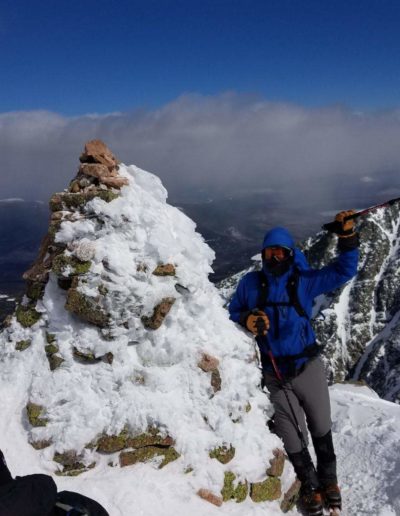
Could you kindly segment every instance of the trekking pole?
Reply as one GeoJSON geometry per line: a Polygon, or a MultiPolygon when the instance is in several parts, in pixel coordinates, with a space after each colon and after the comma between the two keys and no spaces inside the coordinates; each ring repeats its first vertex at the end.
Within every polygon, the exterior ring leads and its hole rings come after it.
{"type": "MultiPolygon", "coordinates": [[[[391,206],[397,202],[400,202],[400,196],[399,198],[395,198],[385,202],[385,203],[375,205],[355,213],[351,215],[344,218],[344,222],[349,220],[356,219],[374,210],[379,208],[391,206]]],[[[334,222],[326,223],[321,228],[331,232],[335,232],[339,231],[342,227],[342,223],[337,221],[332,221],[334,222]]]]}
{"type": "MultiPolygon", "coordinates": [[[[284,393],[293,418],[293,421],[300,440],[302,445],[303,450],[308,450],[307,443],[297,418],[292,404],[285,386],[285,381],[283,376],[277,364],[274,356],[271,349],[267,335],[263,335],[266,330],[266,326],[264,321],[262,317],[258,317],[256,320],[257,336],[259,340],[264,340],[266,347],[268,356],[271,362],[276,376],[280,386],[284,393]]],[[[258,308],[253,312],[257,316],[258,308]]]]}

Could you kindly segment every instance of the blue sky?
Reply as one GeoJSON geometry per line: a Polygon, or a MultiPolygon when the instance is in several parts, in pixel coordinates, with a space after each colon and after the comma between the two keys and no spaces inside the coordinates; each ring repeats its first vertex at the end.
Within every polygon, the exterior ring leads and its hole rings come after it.
{"type": "Polygon", "coordinates": [[[226,91],[258,95],[262,98],[273,101],[291,102],[308,107],[341,104],[360,110],[389,109],[400,105],[400,2],[380,0],[338,1],[241,0],[162,1],[54,0],[33,1],[3,0],[0,6],[0,112],[45,109],[69,116],[95,112],[100,113],[157,108],[184,94],[216,95],[226,91]]]}

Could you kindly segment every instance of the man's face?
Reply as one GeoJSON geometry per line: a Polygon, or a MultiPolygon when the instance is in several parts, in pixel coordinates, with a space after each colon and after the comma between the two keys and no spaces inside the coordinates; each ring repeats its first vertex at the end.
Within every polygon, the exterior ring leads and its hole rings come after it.
{"type": "Polygon", "coordinates": [[[292,249],[287,248],[279,246],[272,246],[264,249],[263,254],[264,259],[269,262],[283,262],[287,260],[291,257],[293,253],[292,249]]]}

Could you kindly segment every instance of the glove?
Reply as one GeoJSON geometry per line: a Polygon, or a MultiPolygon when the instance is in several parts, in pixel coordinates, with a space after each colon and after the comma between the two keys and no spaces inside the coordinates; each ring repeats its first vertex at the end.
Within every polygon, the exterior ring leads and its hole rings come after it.
{"type": "Polygon", "coordinates": [[[346,238],[354,236],[355,232],[354,225],[354,218],[346,221],[344,219],[349,216],[353,215],[356,212],[353,210],[349,210],[347,211],[342,211],[338,213],[335,217],[335,223],[336,227],[334,231],[340,238],[346,238]]]}
{"type": "Polygon", "coordinates": [[[246,327],[249,331],[255,335],[260,335],[264,336],[266,335],[270,325],[268,316],[262,311],[258,311],[254,313],[250,313],[246,320],[246,327]]]}

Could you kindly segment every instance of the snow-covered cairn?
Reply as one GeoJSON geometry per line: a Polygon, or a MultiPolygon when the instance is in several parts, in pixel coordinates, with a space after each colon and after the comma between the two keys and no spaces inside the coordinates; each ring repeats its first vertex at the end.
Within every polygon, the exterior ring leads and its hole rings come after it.
{"type": "Polygon", "coordinates": [[[282,453],[277,453],[271,469],[270,462],[279,439],[270,435],[265,423],[269,400],[260,390],[260,374],[257,366],[253,341],[230,321],[216,289],[208,280],[214,253],[195,230],[195,224],[178,209],[166,204],[167,193],[157,177],[136,167],[120,165],[106,145],[97,140],[86,143],[78,173],[67,190],[53,195],[50,201],[51,221],[36,262],[24,276],[27,281],[27,294],[1,334],[1,381],[15,382],[18,377],[19,406],[15,409],[30,443],[58,474],[75,475],[104,462],[120,467],[150,461],[153,466],[162,467],[173,461],[200,495],[217,505],[228,499],[242,500],[250,493],[254,501],[279,498],[281,494],[280,479],[284,459],[282,453]]]}

